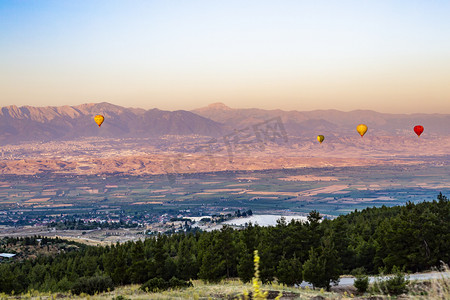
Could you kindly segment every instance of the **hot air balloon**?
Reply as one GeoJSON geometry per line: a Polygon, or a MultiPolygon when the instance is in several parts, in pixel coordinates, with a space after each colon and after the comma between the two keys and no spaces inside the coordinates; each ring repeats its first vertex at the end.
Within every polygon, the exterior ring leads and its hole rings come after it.
{"type": "Polygon", "coordinates": [[[318,134],[317,139],[321,144],[323,142],[324,138],[324,136],[323,135],[319,135],[318,134]]]}
{"type": "Polygon", "coordinates": [[[424,127],[420,125],[418,125],[414,127],[414,130],[416,134],[420,137],[420,136],[423,132],[424,131],[424,127]]]}
{"type": "Polygon", "coordinates": [[[361,136],[362,137],[363,137],[365,133],[366,133],[368,129],[367,125],[363,124],[359,124],[356,129],[357,131],[361,136]]]}
{"type": "Polygon", "coordinates": [[[94,118],[94,121],[98,124],[99,128],[102,124],[104,120],[104,116],[100,115],[96,115],[94,118]]]}

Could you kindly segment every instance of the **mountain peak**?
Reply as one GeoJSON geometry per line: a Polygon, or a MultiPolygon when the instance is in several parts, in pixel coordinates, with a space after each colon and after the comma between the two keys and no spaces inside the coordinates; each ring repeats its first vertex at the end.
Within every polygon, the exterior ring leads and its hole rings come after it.
{"type": "Polygon", "coordinates": [[[213,103],[208,105],[207,107],[208,109],[225,110],[231,110],[233,109],[227,106],[223,103],[219,102],[215,103],[213,103]]]}

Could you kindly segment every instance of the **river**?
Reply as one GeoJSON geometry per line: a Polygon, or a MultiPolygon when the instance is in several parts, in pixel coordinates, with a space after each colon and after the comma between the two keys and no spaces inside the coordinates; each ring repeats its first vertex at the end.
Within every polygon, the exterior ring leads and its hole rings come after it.
{"type": "Polygon", "coordinates": [[[225,224],[239,226],[245,225],[247,223],[257,224],[260,226],[275,226],[278,219],[279,220],[283,216],[288,224],[293,219],[297,220],[306,221],[307,217],[306,216],[294,215],[289,216],[277,215],[253,215],[251,216],[242,218],[238,218],[226,221],[221,224],[225,224]]]}

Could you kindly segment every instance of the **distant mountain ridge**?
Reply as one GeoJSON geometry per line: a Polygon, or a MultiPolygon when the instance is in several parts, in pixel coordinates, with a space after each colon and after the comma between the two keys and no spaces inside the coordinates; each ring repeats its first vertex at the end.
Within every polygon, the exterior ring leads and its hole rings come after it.
{"type": "Polygon", "coordinates": [[[65,140],[83,137],[101,137],[134,138],[155,137],[163,135],[188,135],[219,136],[225,132],[224,126],[216,122],[188,111],[164,111],[157,109],[146,110],[137,108],[127,108],[104,102],[78,105],[79,106],[42,107],[24,106],[20,107],[14,106],[2,107],[0,111],[0,143],[4,144],[38,140],[42,141],[63,139],[65,140]],[[105,120],[100,129],[92,119],[97,114],[105,115],[105,120]]]}
{"type": "Polygon", "coordinates": [[[85,137],[137,138],[155,137],[166,135],[197,135],[215,137],[219,137],[239,129],[266,121],[276,117],[281,117],[284,127],[290,136],[302,137],[310,139],[320,134],[324,134],[329,142],[332,137],[343,139],[357,135],[355,128],[358,123],[365,123],[369,126],[368,136],[408,136],[414,139],[413,126],[419,124],[425,127],[424,136],[450,136],[450,114],[390,114],[364,110],[358,110],[347,112],[332,110],[298,111],[268,110],[254,108],[244,109],[237,109],[231,108],[222,103],[215,103],[208,106],[190,111],[181,110],[173,111],[166,111],[155,109],[127,108],[104,102],[85,104],[74,106],[57,106],[44,107],[22,106],[8,106],[0,108],[0,144],[6,144],[30,141],[68,140],[85,137]],[[97,114],[105,115],[105,121],[100,129],[94,122],[93,117],[97,114]]]}
{"type": "Polygon", "coordinates": [[[191,111],[197,114],[223,124],[229,127],[240,128],[266,120],[275,117],[281,117],[285,127],[289,134],[295,136],[308,136],[320,134],[340,136],[345,135],[353,135],[356,131],[356,126],[361,123],[367,124],[369,128],[369,133],[381,136],[392,136],[403,135],[406,133],[411,133],[414,126],[419,124],[425,126],[425,134],[444,135],[450,135],[450,114],[390,114],[367,110],[357,110],[345,112],[332,109],[328,110],[300,111],[266,110],[254,108],[242,109],[234,109],[229,107],[222,103],[215,103],[205,107],[193,110],[191,111]]]}

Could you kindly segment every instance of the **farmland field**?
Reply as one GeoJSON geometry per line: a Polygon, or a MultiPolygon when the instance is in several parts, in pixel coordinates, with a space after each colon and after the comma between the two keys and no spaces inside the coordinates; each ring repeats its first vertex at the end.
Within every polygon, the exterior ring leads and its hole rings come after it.
{"type": "Polygon", "coordinates": [[[429,162],[415,165],[390,165],[355,167],[330,167],[286,169],[255,171],[227,171],[223,172],[136,176],[117,174],[93,176],[50,174],[30,176],[2,175],[0,179],[0,212],[20,212],[29,216],[65,214],[66,215],[99,212],[145,213],[156,216],[164,213],[175,214],[188,211],[191,216],[224,213],[250,209],[255,213],[264,214],[306,214],[314,209],[331,217],[372,206],[390,206],[403,204],[407,201],[417,202],[434,200],[439,192],[450,195],[450,172],[447,164],[429,162]]]}

